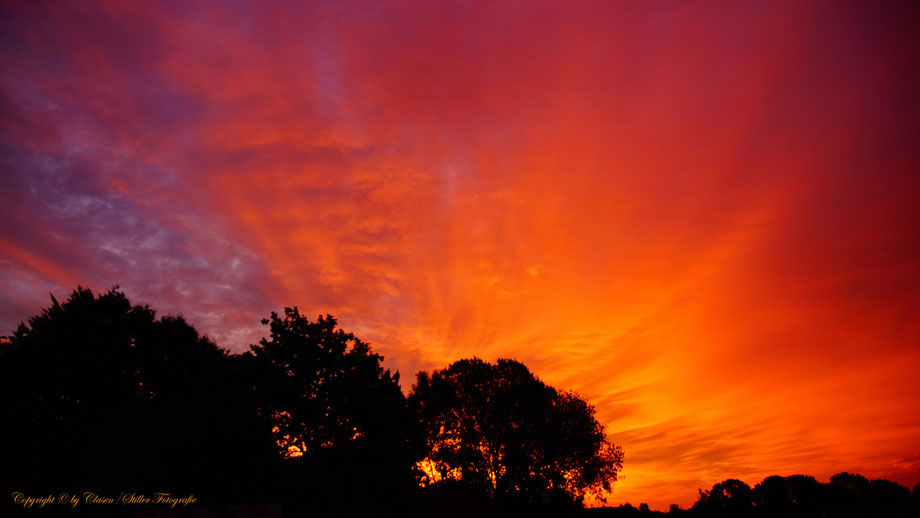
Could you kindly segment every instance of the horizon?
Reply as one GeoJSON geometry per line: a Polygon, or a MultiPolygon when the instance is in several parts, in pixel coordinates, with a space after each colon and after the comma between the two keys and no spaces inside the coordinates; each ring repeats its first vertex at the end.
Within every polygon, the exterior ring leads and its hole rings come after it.
{"type": "Polygon", "coordinates": [[[612,442],[625,449],[624,467],[606,505],[690,506],[700,490],[732,477],[753,485],[769,475],[810,474],[823,483],[838,471],[888,479],[912,488],[920,479],[920,294],[919,133],[920,10],[908,3],[871,6],[850,2],[752,4],[498,3],[448,2],[425,6],[347,2],[197,3],[96,1],[67,4],[23,3],[0,6],[2,210],[0,233],[0,335],[80,285],[99,293],[117,284],[135,302],[184,318],[218,345],[238,354],[265,334],[260,320],[288,305],[308,315],[329,314],[381,354],[407,391],[417,371],[437,369],[461,358],[517,358],[553,388],[578,392],[593,405],[612,442]]]}

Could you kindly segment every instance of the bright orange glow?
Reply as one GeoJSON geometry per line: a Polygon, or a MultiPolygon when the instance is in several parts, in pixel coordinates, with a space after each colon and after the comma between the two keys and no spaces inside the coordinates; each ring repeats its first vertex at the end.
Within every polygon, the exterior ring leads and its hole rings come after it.
{"type": "Polygon", "coordinates": [[[305,443],[302,438],[281,434],[281,424],[291,419],[290,412],[282,411],[274,413],[274,422],[279,423],[272,427],[272,432],[277,438],[275,442],[279,449],[279,453],[285,458],[291,458],[302,457],[307,448],[305,443]]]}
{"type": "Polygon", "coordinates": [[[768,475],[813,474],[821,480],[844,470],[914,485],[920,478],[920,227],[916,202],[920,179],[916,14],[843,2],[729,4],[601,2],[502,4],[305,3],[240,6],[219,2],[193,13],[156,2],[81,2],[49,7],[27,2],[5,8],[3,67],[4,219],[0,241],[3,321],[10,327],[44,304],[47,291],[64,296],[76,280],[102,290],[117,282],[131,297],[166,311],[180,311],[223,346],[239,351],[262,335],[257,320],[287,304],[310,314],[332,313],[344,328],[371,342],[408,389],[417,370],[439,368],[466,356],[518,358],[548,384],[585,395],[626,455],[623,473],[607,503],[692,504],[699,489],[733,476],[752,484],[768,475]]]}

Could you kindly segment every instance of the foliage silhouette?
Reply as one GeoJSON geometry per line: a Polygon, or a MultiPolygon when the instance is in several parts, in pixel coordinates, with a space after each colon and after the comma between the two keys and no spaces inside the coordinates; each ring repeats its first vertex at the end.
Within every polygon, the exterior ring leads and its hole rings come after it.
{"type": "Polygon", "coordinates": [[[771,476],[766,478],[760,483],[755,486],[753,504],[761,509],[776,513],[790,512],[795,509],[812,511],[821,507],[822,502],[827,498],[827,488],[818,482],[814,477],[801,475],[794,475],[789,477],[771,476]]]}
{"type": "Polygon", "coordinates": [[[920,508],[920,500],[911,497],[909,489],[891,481],[879,479],[871,481],[860,475],[845,473],[840,473],[833,476],[828,484],[819,483],[814,477],[804,475],[772,476],[766,478],[752,489],[739,480],[730,479],[714,485],[710,491],[700,491],[700,498],[687,513],[693,516],[746,517],[855,517],[884,516],[899,517],[916,516],[920,508]]]}
{"type": "MultiPolygon", "coordinates": [[[[0,439],[6,447],[0,476],[5,490],[37,495],[60,491],[193,493],[203,504],[282,502],[287,515],[334,516],[498,516],[551,513],[555,516],[658,516],[645,505],[583,510],[579,505],[586,494],[608,491],[622,465],[623,451],[608,442],[591,406],[579,396],[546,386],[521,363],[507,359],[490,364],[477,359],[461,360],[431,374],[420,372],[408,400],[399,388],[398,377],[382,367],[382,357],[356,336],[338,329],[331,315],[310,321],[293,308],[264,320],[271,333],[244,354],[227,354],[178,316],[158,317],[150,307],[134,305],[116,288],[99,295],[78,287],[63,304],[56,301],[9,336],[0,338],[0,439]]],[[[769,476],[753,488],[733,478],[714,485],[689,511],[672,506],[668,516],[908,517],[920,515],[920,483],[911,490],[893,482],[840,472],[824,484],[807,475],[769,476]]],[[[0,514],[20,510],[8,499],[0,514]]]]}
{"type": "Polygon", "coordinates": [[[52,298],[52,305],[17,329],[0,348],[0,403],[5,414],[2,441],[8,447],[3,471],[4,487],[26,492],[55,490],[110,492],[125,490],[193,492],[203,499],[224,500],[243,491],[258,495],[264,487],[254,474],[266,471],[268,440],[260,440],[260,432],[245,401],[245,389],[237,362],[178,317],[159,317],[147,306],[132,306],[124,294],[114,289],[97,297],[90,291],[78,287],[63,305],[52,298]]]}
{"type": "Polygon", "coordinates": [[[600,496],[610,489],[622,464],[622,449],[607,442],[603,427],[596,421],[594,408],[575,394],[558,391],[540,381],[520,362],[501,359],[494,365],[475,358],[456,362],[445,369],[428,373],[420,372],[409,399],[410,405],[416,413],[425,441],[425,460],[420,463],[423,484],[461,484],[476,496],[505,500],[520,500],[528,503],[565,502],[581,502],[587,492],[600,496]]]}
{"type": "Polygon", "coordinates": [[[750,487],[742,481],[735,479],[729,479],[719,483],[715,484],[711,490],[707,491],[700,491],[700,497],[693,509],[698,509],[704,511],[719,511],[734,515],[740,515],[743,511],[751,508],[753,495],[750,487]]]}
{"type": "Polygon", "coordinates": [[[354,335],[335,328],[336,320],[329,315],[312,322],[299,313],[298,308],[286,308],[283,318],[274,313],[262,323],[270,326],[270,336],[251,348],[245,356],[256,374],[253,381],[261,415],[271,418],[266,428],[271,429],[280,456],[286,457],[287,489],[292,496],[309,497],[311,513],[323,510],[340,515],[350,514],[360,503],[382,498],[386,494],[412,483],[411,468],[414,463],[407,434],[412,425],[404,396],[398,384],[398,373],[392,374],[381,366],[382,357],[354,335]]]}
{"type": "Polygon", "coordinates": [[[863,499],[869,497],[869,480],[861,475],[842,472],[831,477],[830,484],[836,489],[842,490],[841,494],[846,494],[853,498],[863,499]]]}

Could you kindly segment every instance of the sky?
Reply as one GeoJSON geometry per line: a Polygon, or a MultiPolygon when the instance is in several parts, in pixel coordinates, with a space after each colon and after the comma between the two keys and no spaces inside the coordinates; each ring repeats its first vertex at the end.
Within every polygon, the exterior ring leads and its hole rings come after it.
{"type": "Polygon", "coordinates": [[[912,485],[920,481],[920,158],[920,41],[920,11],[908,2],[366,2],[9,1],[0,9],[0,335],[80,285],[102,292],[117,284],[135,302],[184,317],[223,347],[238,353],[267,333],[258,321],[286,306],[337,317],[342,327],[370,342],[410,390],[416,371],[441,368],[460,358],[516,358],[549,384],[587,397],[613,442],[625,448],[625,466],[607,504],[692,505],[698,491],[730,477],[754,484],[769,475],[811,474],[823,481],[843,470],[912,485]]]}

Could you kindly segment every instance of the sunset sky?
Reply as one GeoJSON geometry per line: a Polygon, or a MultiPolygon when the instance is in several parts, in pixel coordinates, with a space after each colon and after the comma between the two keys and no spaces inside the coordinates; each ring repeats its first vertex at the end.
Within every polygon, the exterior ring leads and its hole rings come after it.
{"type": "Polygon", "coordinates": [[[548,384],[585,395],[626,455],[624,471],[607,503],[693,504],[700,489],[730,477],[754,484],[769,475],[812,474],[822,481],[842,470],[895,480],[910,487],[920,481],[920,12],[912,2],[400,2],[113,2],[4,1],[0,15],[0,335],[79,285],[102,291],[118,284],[133,301],[185,317],[227,350],[241,352],[266,332],[259,320],[285,306],[336,316],[344,328],[371,342],[409,390],[416,374],[467,357],[520,359],[548,384]]]}

